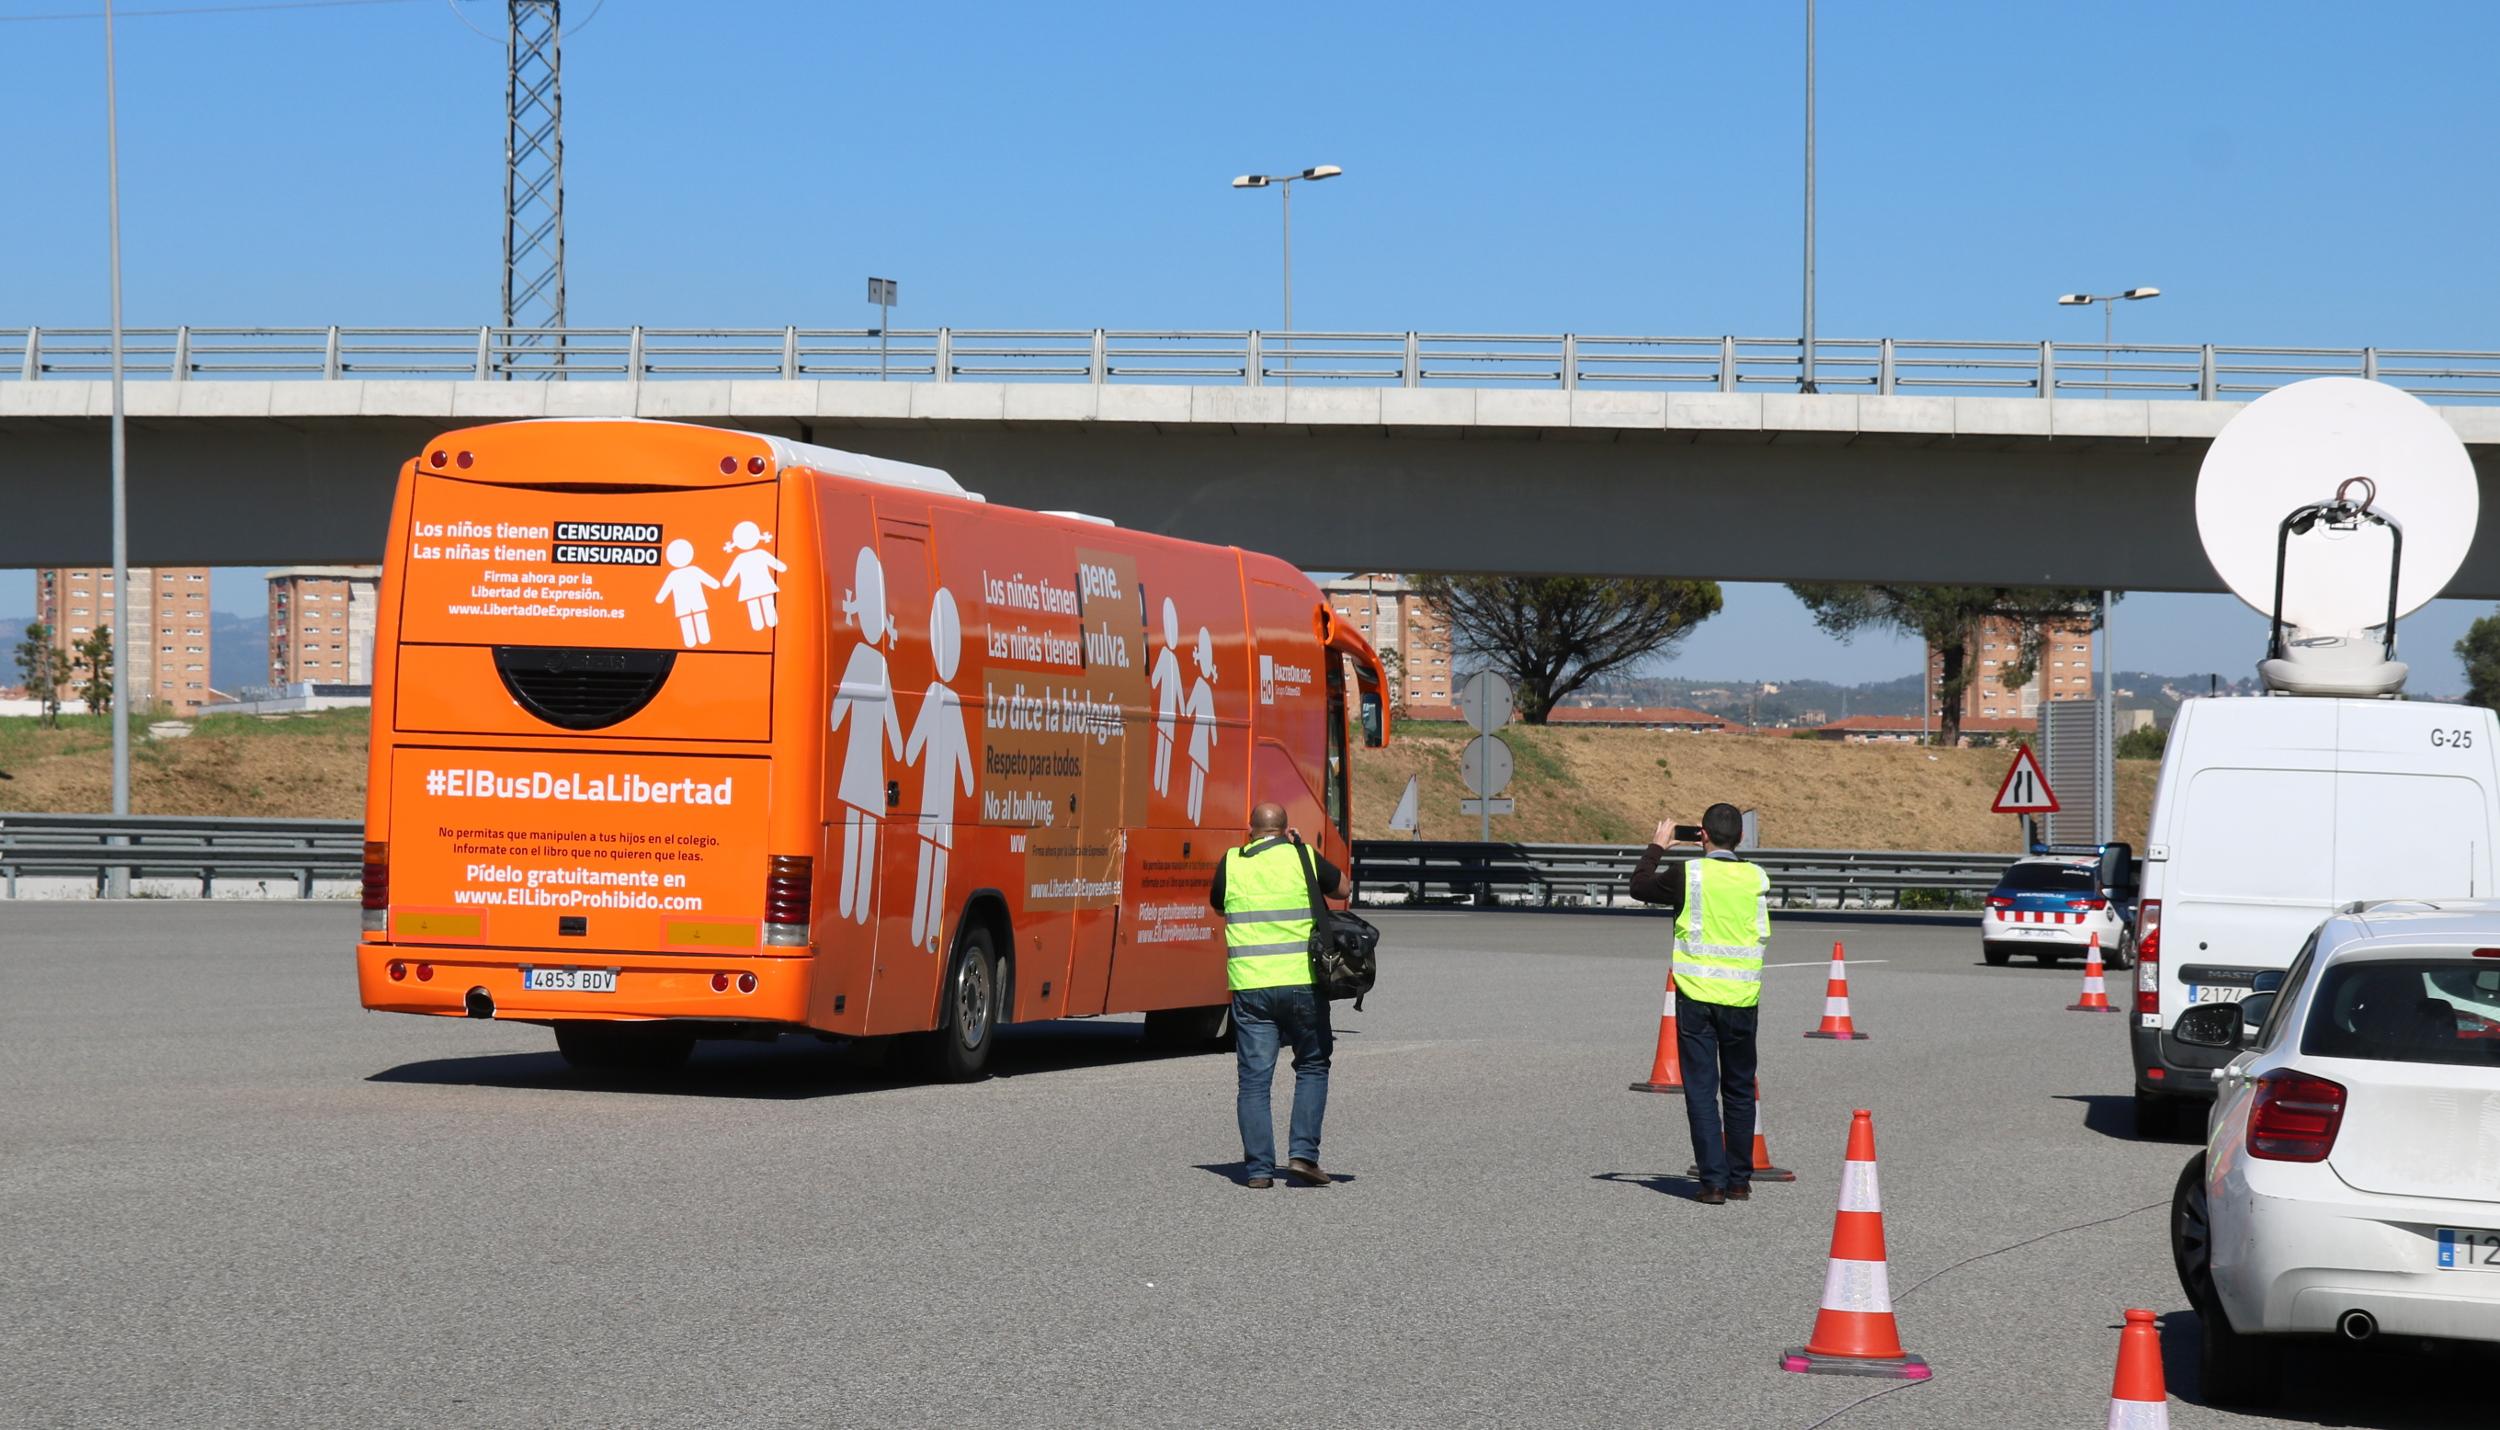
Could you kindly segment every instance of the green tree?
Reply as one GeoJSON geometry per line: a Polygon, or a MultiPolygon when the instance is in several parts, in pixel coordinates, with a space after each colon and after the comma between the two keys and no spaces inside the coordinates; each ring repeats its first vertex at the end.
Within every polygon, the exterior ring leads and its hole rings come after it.
{"type": "Polygon", "coordinates": [[[1522,719],[1540,725],[1561,700],[1596,678],[1650,656],[1670,652],[1693,627],[1723,609],[1717,582],[1640,578],[1533,577],[1420,574],[1409,578],[1422,599],[1448,622],[1455,649],[1475,657],[1511,680],[1522,719]]]}
{"type": "Polygon", "coordinates": [[[1789,588],[1812,611],[1818,627],[1846,641],[1867,629],[1891,630],[1918,637],[1941,661],[1932,693],[1937,703],[1939,744],[1957,745],[1960,735],[1960,699],[1982,670],[1972,659],[1972,645],[1983,623],[1993,617],[2011,621],[2018,635],[2016,657],[1995,673],[2009,689],[2018,689],[2035,676],[2048,627],[2086,621],[2097,627],[2096,592],[2083,588],[2038,588],[1818,583],[1790,583],[1789,588]]]}
{"type": "Polygon", "coordinates": [[[53,629],[39,621],[26,627],[14,652],[17,669],[29,697],[39,703],[41,723],[58,726],[62,687],[67,674],[63,655],[53,646],[53,629]]]}
{"type": "Polygon", "coordinates": [[[2463,662],[2468,684],[2466,699],[2469,704],[2500,710],[2500,613],[2475,620],[2462,640],[2456,643],[2455,652],[2463,662]]]}
{"type": "Polygon", "coordinates": [[[112,707],[114,688],[114,657],[111,627],[100,624],[85,638],[77,642],[74,648],[74,672],[78,681],[78,695],[91,715],[109,713],[112,707]]]}
{"type": "Polygon", "coordinates": [[[2149,724],[2126,731],[2118,737],[2115,746],[2116,757],[2120,759],[2157,760],[2161,758],[2166,747],[2166,731],[2160,726],[2149,724]]]}

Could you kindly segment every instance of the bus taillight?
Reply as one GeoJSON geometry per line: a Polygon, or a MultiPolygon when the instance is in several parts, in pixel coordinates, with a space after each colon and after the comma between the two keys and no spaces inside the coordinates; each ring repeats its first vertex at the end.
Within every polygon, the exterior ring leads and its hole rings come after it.
{"type": "Polygon", "coordinates": [[[768,946],[804,946],[809,943],[812,894],[812,857],[801,855],[775,855],[770,858],[765,898],[764,941],[768,946]]]}
{"type": "Polygon", "coordinates": [[[362,865],[362,931],[370,933],[387,932],[389,893],[388,847],[386,842],[368,840],[364,845],[362,865]]]}

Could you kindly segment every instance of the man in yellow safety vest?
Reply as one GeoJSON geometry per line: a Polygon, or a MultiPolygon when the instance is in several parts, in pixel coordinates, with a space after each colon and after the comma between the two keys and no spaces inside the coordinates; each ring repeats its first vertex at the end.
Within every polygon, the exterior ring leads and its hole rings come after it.
{"type": "Polygon", "coordinates": [[[1271,1085],[1281,1045],[1292,1043],[1295,1079],[1286,1176],[1305,1186],[1327,1186],[1332,1179],[1317,1164],[1333,1044],[1328,1005],[1313,990],[1308,949],[1314,929],[1309,879],[1332,898],[1344,891],[1342,872],[1314,852],[1306,876],[1302,847],[1290,837],[1284,808],[1265,802],[1253,809],[1249,842],[1226,853],[1215,869],[1210,905],[1224,916],[1238,1071],[1237,1114],[1244,1152],[1246,1186],[1272,1188],[1276,1167],[1271,1085]]]}
{"type": "Polygon", "coordinates": [[[1712,1206],[1750,1197],[1757,1066],[1757,1023],[1763,961],[1770,935],[1767,873],[1732,852],[1743,838],[1743,815],[1729,803],[1710,805],[1697,828],[1661,822],[1628,884],[1633,898],[1667,907],[1675,916],[1672,967],[1679,1057],[1686,1085],[1685,1101],[1701,1186],[1695,1200],[1712,1206]],[[1670,848],[1697,843],[1703,856],[1662,862],[1670,848]]]}

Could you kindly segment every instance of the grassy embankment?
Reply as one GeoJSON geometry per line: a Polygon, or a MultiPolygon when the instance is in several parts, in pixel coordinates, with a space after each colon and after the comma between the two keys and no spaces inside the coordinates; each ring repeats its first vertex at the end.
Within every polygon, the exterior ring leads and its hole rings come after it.
{"type": "MultiPolygon", "coordinates": [[[[1986,812],[2010,754],[2002,750],[1933,750],[1912,746],[1842,745],[1792,739],[1516,726],[1500,734],[1514,753],[1516,814],[1494,820],[1494,837],[1531,842],[1640,843],[1662,815],[1696,818],[1708,802],[1721,799],[1762,810],[1766,843],[1775,847],[2011,850],[2016,837],[2013,819],[1986,812]]],[[[355,818],[361,815],[369,722],[366,710],[343,710],[293,717],[207,716],[183,740],[134,739],[133,806],[135,813],[355,818]]],[[[109,808],[109,719],[76,715],[50,730],[27,718],[0,718],[0,810],[91,812],[109,808]]],[[[1357,834],[1380,838],[1409,775],[1423,775],[1422,832],[1426,838],[1474,838],[1478,820],[1460,814],[1460,754],[1470,733],[1458,725],[1408,722],[1384,750],[1355,750],[1357,834]]],[[[2120,762],[2120,828],[2140,844],[2156,772],[2154,762],[2120,762]]]]}

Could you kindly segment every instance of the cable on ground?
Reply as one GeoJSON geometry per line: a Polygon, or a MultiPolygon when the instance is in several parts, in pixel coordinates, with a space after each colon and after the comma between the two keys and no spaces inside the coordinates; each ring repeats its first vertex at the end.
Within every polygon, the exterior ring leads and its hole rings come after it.
{"type": "MultiPolygon", "coordinates": [[[[1958,1269],[2066,1234],[2107,1225],[2147,1212],[2163,1208],[2169,1205],[2167,1199],[2097,1219],[2063,1226],[2010,1244],[1963,1258],[1927,1275],[1893,1296],[1896,1303],[1936,1280],[1958,1269]]],[[[1905,1380],[1851,1401],[1806,1426],[1801,1430],[1821,1430],[1857,1408],[1874,1400],[1901,1390],[1934,1382],[1905,1380]]]]}

